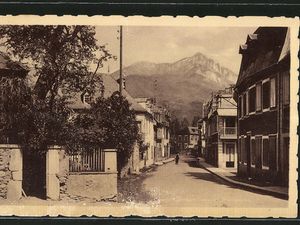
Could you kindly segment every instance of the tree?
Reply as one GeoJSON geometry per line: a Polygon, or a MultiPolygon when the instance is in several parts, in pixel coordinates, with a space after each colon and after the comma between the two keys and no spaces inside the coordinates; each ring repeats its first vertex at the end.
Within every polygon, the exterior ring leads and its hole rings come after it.
{"type": "Polygon", "coordinates": [[[78,149],[83,146],[86,149],[97,147],[108,148],[117,148],[118,160],[117,164],[118,172],[124,167],[132,153],[134,143],[139,141],[138,127],[135,118],[135,112],[130,107],[129,103],[125,98],[120,96],[118,92],[115,92],[112,96],[106,99],[99,97],[92,105],[90,110],[85,113],[79,115],[73,120],[72,132],[70,132],[71,137],[68,144],[69,148],[78,149]]]}
{"type": "Polygon", "coordinates": [[[9,53],[20,60],[29,62],[33,64],[35,69],[35,75],[37,78],[34,88],[35,99],[45,100],[48,94],[50,98],[49,103],[51,109],[54,100],[58,95],[60,89],[66,96],[72,92],[84,91],[88,88],[93,92],[93,86],[96,82],[97,77],[95,74],[98,68],[102,66],[104,62],[113,57],[103,45],[98,45],[95,36],[95,28],[91,26],[66,26],[62,25],[54,26],[15,26],[9,25],[0,27],[0,38],[5,41],[3,43],[9,53]],[[97,64],[95,72],[91,72],[89,69],[92,63],[97,64]]]}
{"type": "MultiPolygon", "coordinates": [[[[55,143],[65,144],[69,134],[68,129],[72,129],[68,123],[68,117],[69,113],[66,100],[71,97],[74,93],[78,92],[89,91],[92,95],[95,89],[95,85],[101,82],[96,74],[98,69],[103,66],[104,62],[112,58],[112,56],[104,45],[98,45],[95,36],[95,28],[91,26],[15,26],[10,25],[6,26],[0,26],[0,39],[2,40],[8,54],[21,62],[27,62],[34,66],[32,70],[36,80],[32,91],[19,80],[17,85],[15,79],[11,79],[7,92],[2,92],[2,97],[6,98],[6,104],[2,105],[6,115],[4,117],[9,118],[1,132],[11,137],[14,132],[17,142],[32,149],[36,149],[42,152],[46,151],[47,145],[55,143]],[[9,89],[14,90],[18,85],[23,90],[13,94],[11,98],[7,98],[9,89]],[[93,72],[90,68],[94,63],[96,68],[93,72]]],[[[1,83],[4,84],[8,82],[2,79],[1,83]]]]}

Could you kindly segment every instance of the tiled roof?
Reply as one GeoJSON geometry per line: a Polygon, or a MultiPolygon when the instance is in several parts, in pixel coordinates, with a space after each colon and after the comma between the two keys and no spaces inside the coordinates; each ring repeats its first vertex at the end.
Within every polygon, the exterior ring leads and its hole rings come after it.
{"type": "Polygon", "coordinates": [[[198,127],[188,127],[189,133],[192,134],[198,134],[199,132],[199,131],[198,127]]]}
{"type": "Polygon", "coordinates": [[[25,67],[25,66],[18,62],[14,61],[12,61],[8,55],[2,52],[0,52],[0,70],[9,71],[16,71],[24,73],[24,74],[28,72],[28,68],[25,67]]]}
{"type": "MultiPolygon", "coordinates": [[[[102,74],[102,78],[104,87],[104,97],[107,98],[111,96],[114,92],[119,91],[119,85],[110,75],[102,74]]],[[[148,111],[147,110],[135,101],[133,97],[129,95],[129,93],[125,90],[123,90],[122,94],[130,104],[132,109],[138,112],[146,113],[148,111]]],[[[71,108],[76,109],[86,109],[90,108],[89,104],[83,103],[81,100],[81,93],[77,93],[71,101],[70,106],[71,108]]],[[[99,87],[96,87],[96,89],[95,98],[100,97],[101,92],[100,91],[99,87]]]]}
{"type": "Polygon", "coordinates": [[[253,33],[255,34],[248,35],[245,45],[240,46],[240,52],[243,56],[239,75],[236,86],[240,85],[243,80],[247,79],[258,72],[268,68],[275,64],[279,63],[281,52],[283,48],[287,33],[287,27],[260,27],[253,33]],[[247,48],[244,46],[247,45],[247,48]]]}

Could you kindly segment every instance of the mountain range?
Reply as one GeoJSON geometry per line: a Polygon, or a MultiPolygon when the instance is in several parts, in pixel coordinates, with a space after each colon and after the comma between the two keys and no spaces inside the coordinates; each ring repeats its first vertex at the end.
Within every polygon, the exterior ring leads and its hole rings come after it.
{"type": "MultiPolygon", "coordinates": [[[[236,82],[237,75],[229,69],[221,65],[214,60],[201,53],[198,53],[192,56],[184,58],[173,63],[154,63],[142,61],[123,68],[123,73],[126,80],[126,90],[134,97],[152,97],[156,98],[158,103],[167,106],[172,114],[181,119],[185,117],[191,122],[194,116],[202,116],[202,105],[208,98],[212,91],[220,90],[236,82]]],[[[111,74],[115,80],[119,78],[119,70],[111,74]]]]}

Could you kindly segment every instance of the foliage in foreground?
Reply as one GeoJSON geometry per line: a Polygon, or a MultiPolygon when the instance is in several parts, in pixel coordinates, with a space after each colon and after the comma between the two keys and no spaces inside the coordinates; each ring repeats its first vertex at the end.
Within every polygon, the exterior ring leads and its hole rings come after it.
{"type": "Polygon", "coordinates": [[[120,171],[126,163],[132,152],[134,143],[139,140],[138,128],[135,119],[135,114],[128,102],[124,97],[120,97],[117,92],[107,99],[101,97],[91,104],[91,109],[80,113],[75,113],[67,107],[67,103],[61,98],[53,103],[51,109],[48,103],[49,99],[33,101],[31,91],[27,86],[25,81],[20,78],[2,78],[0,82],[1,92],[1,98],[0,111],[2,112],[0,118],[0,134],[2,144],[6,142],[21,144],[25,150],[37,151],[42,154],[46,152],[48,146],[55,144],[65,146],[68,151],[81,150],[87,151],[94,148],[116,148],[118,152],[118,171],[120,171]]]}

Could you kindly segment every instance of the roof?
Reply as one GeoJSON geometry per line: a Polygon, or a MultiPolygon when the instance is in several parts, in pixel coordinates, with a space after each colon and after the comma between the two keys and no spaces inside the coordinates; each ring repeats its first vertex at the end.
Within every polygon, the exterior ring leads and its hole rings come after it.
{"type": "Polygon", "coordinates": [[[285,42],[290,42],[287,39],[288,32],[288,27],[260,27],[253,33],[255,34],[248,35],[245,45],[247,45],[247,48],[242,48],[240,45],[240,53],[243,55],[241,65],[240,71],[236,85],[239,86],[243,81],[248,79],[253,76],[257,73],[271,67],[276,64],[281,60],[280,56],[285,42]]]}
{"type": "MultiPolygon", "coordinates": [[[[114,92],[119,91],[119,85],[111,76],[106,74],[101,75],[104,87],[104,98],[107,98],[111,96],[114,92]]],[[[135,110],[137,112],[147,113],[147,110],[139,104],[135,100],[126,90],[123,90],[122,94],[130,104],[131,109],[135,110]]],[[[90,105],[81,101],[81,93],[77,93],[74,97],[70,102],[70,107],[74,109],[89,109],[90,105]]],[[[99,85],[96,89],[95,98],[100,97],[101,93],[99,87],[99,85]]]]}
{"type": "MultiPolygon", "coordinates": [[[[28,72],[29,71],[27,67],[26,67],[22,64],[18,62],[11,60],[9,56],[6,54],[2,52],[0,52],[0,71],[13,71],[18,73],[19,74],[26,75],[28,72]]],[[[9,75],[11,75],[10,73],[9,75]]]]}
{"type": "Polygon", "coordinates": [[[199,130],[198,127],[188,127],[189,134],[199,134],[199,130]]]}
{"type": "Polygon", "coordinates": [[[218,115],[223,116],[237,116],[237,109],[235,108],[228,108],[224,109],[220,108],[217,110],[218,115]]]}

